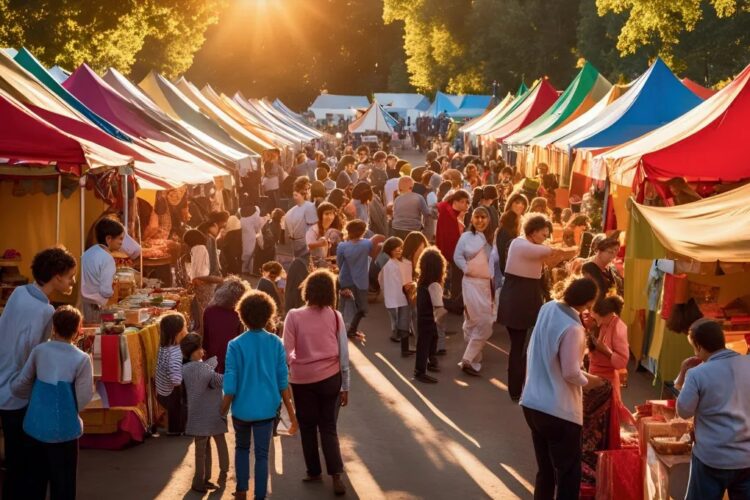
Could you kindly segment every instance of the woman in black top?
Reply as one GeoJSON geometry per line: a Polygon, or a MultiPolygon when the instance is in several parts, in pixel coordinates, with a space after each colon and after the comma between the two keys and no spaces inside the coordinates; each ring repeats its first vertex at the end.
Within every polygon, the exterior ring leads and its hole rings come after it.
{"type": "Polygon", "coordinates": [[[596,253],[588,262],[583,265],[582,270],[583,275],[590,278],[595,281],[599,289],[599,293],[597,301],[607,296],[611,290],[615,290],[620,297],[623,293],[623,281],[612,263],[619,250],[619,242],[615,239],[609,238],[605,238],[598,243],[596,247],[596,253]]]}

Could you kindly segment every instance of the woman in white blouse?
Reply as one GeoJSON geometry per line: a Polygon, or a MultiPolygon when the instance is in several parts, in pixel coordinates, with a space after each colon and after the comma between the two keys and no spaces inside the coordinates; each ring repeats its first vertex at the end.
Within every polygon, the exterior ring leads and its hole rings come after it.
{"type": "Polygon", "coordinates": [[[462,234],[458,241],[454,255],[454,263],[463,272],[462,289],[464,300],[464,336],[467,346],[459,366],[466,374],[478,376],[481,368],[482,350],[492,333],[493,311],[492,270],[490,264],[491,244],[491,235],[485,233],[489,232],[490,215],[486,208],[480,206],[473,210],[470,229],[462,234]]]}

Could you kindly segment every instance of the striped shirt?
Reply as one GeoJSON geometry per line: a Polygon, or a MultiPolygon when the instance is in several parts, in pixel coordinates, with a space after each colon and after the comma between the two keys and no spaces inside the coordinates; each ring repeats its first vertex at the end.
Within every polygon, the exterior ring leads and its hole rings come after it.
{"type": "Polygon", "coordinates": [[[220,413],[222,398],[223,375],[216,372],[217,360],[214,356],[205,362],[199,361],[191,361],[182,366],[183,376],[187,397],[188,417],[185,431],[187,435],[196,436],[209,436],[227,433],[227,422],[220,413]]]}
{"type": "Polygon", "coordinates": [[[164,396],[169,396],[175,387],[181,385],[182,381],[182,354],[179,345],[172,345],[174,346],[160,347],[158,353],[155,379],[157,394],[164,396]]]}

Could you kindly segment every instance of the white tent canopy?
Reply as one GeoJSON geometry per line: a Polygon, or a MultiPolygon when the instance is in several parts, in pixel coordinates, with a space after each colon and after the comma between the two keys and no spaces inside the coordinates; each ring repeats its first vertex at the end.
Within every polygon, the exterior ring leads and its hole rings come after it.
{"type": "Polygon", "coordinates": [[[393,119],[389,117],[381,105],[380,105],[376,99],[363,115],[349,125],[349,132],[354,133],[379,132],[393,133],[393,128],[391,125],[393,119]]]}
{"type": "Polygon", "coordinates": [[[316,120],[325,120],[328,113],[335,117],[340,116],[347,118],[352,118],[356,117],[358,109],[363,109],[369,107],[370,103],[366,96],[339,95],[329,94],[320,94],[308,109],[315,115],[316,120]]]}

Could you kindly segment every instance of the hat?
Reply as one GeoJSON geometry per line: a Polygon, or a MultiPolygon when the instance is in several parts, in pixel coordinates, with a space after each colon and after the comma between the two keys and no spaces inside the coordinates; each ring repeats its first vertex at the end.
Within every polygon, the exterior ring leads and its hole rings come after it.
{"type": "Polygon", "coordinates": [[[241,223],[238,217],[231,215],[228,219],[225,228],[225,233],[236,230],[240,230],[241,228],[241,223]]]}

